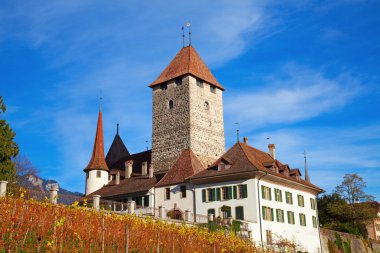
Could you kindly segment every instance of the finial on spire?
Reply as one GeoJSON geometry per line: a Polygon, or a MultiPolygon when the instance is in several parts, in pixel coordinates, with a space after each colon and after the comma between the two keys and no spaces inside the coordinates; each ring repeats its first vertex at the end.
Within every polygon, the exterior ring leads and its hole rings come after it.
{"type": "Polygon", "coordinates": [[[117,136],[119,133],[119,123],[117,123],[117,136]]]}
{"type": "Polygon", "coordinates": [[[237,135],[237,143],[238,143],[240,139],[239,134],[239,129],[238,128],[239,122],[234,123],[237,125],[236,133],[237,135]]]}
{"type": "Polygon", "coordinates": [[[189,30],[188,34],[189,32],[189,45],[191,45],[191,33],[190,22],[188,22],[190,21],[186,22],[186,27],[188,27],[188,32],[189,30]]]}
{"type": "Polygon", "coordinates": [[[304,164],[305,168],[305,181],[310,182],[310,178],[308,172],[307,166],[307,162],[306,151],[304,151],[304,162],[305,166],[304,164]]]}
{"type": "Polygon", "coordinates": [[[100,90],[100,111],[102,111],[102,90],[100,90]]]}

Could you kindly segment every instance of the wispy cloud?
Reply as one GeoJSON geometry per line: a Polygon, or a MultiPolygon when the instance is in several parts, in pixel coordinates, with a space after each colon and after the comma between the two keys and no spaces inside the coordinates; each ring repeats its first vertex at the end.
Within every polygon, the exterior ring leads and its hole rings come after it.
{"type": "Polygon", "coordinates": [[[359,94],[361,88],[360,81],[356,78],[352,77],[349,73],[343,73],[334,78],[329,78],[324,76],[323,72],[298,66],[294,64],[286,65],[281,71],[275,73],[271,76],[267,77],[262,89],[247,91],[235,92],[226,96],[226,116],[231,121],[240,122],[242,126],[248,127],[252,129],[268,124],[286,124],[293,123],[313,118],[325,113],[339,110],[348,103],[351,99],[359,94]]]}
{"type": "Polygon", "coordinates": [[[361,125],[355,127],[349,126],[343,126],[338,128],[328,127],[296,127],[284,128],[272,131],[264,131],[256,132],[250,136],[253,145],[263,150],[267,150],[268,143],[276,143],[276,148],[277,158],[284,163],[288,163],[293,168],[298,167],[303,171],[304,166],[303,151],[307,152],[309,170],[313,182],[326,190],[330,191],[341,181],[344,174],[349,173],[357,173],[363,177],[367,183],[371,194],[377,195],[377,199],[380,199],[380,195],[376,192],[380,175],[380,161],[375,151],[380,149],[380,122],[378,122],[367,126],[361,125]],[[265,139],[270,136],[270,140],[265,139]]]}

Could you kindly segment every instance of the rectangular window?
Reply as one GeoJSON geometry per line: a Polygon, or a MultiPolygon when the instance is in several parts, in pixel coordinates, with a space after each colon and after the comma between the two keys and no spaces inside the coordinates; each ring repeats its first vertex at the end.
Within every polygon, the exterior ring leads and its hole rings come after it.
{"type": "Polygon", "coordinates": [[[264,220],[270,221],[274,221],[274,217],[273,208],[268,207],[264,206],[262,206],[262,215],[264,220]]]}
{"type": "Polygon", "coordinates": [[[317,228],[317,220],[316,216],[312,216],[313,227],[316,228],[317,228]]]}
{"type": "Polygon", "coordinates": [[[279,202],[282,202],[282,191],[280,189],[276,189],[274,190],[275,194],[275,200],[279,202]]]}
{"type": "Polygon", "coordinates": [[[182,85],[182,77],[179,77],[175,79],[175,82],[177,86],[182,85]]]}
{"type": "Polygon", "coordinates": [[[203,81],[199,79],[197,79],[196,82],[197,86],[203,88],[203,81]]]}
{"type": "Polygon", "coordinates": [[[298,206],[303,207],[304,207],[304,197],[301,195],[296,196],[298,197],[298,206]]]}
{"type": "Polygon", "coordinates": [[[149,195],[145,195],[144,198],[144,206],[148,207],[149,205],[149,195]]]}
{"type": "Polygon", "coordinates": [[[284,221],[284,211],[280,209],[276,209],[277,222],[279,222],[283,223],[284,221]]]}
{"type": "Polygon", "coordinates": [[[243,206],[237,206],[235,209],[236,215],[236,219],[239,220],[244,220],[244,210],[243,206]]]}
{"type": "Polygon", "coordinates": [[[293,204],[293,202],[292,193],[288,192],[285,192],[286,199],[286,203],[289,204],[293,204]]]}
{"type": "Polygon", "coordinates": [[[316,204],[315,199],[311,198],[310,199],[311,209],[314,210],[316,210],[316,204]]]}
{"type": "Polygon", "coordinates": [[[170,200],[170,187],[166,188],[165,189],[165,200],[170,200]]]}
{"type": "Polygon", "coordinates": [[[267,200],[271,200],[271,188],[265,186],[261,186],[262,192],[262,198],[267,200]]]}
{"type": "Polygon", "coordinates": [[[208,214],[212,214],[215,215],[215,209],[208,209],[207,212],[208,214]]]}
{"type": "Polygon", "coordinates": [[[267,244],[272,244],[272,231],[270,230],[266,230],[266,234],[267,244]]]}
{"type": "Polygon", "coordinates": [[[101,178],[101,171],[97,170],[99,171],[95,171],[97,172],[96,175],[97,178],[101,178]]]}
{"type": "Polygon", "coordinates": [[[224,187],[220,188],[222,189],[222,197],[221,195],[222,199],[221,197],[222,200],[227,200],[232,199],[232,186],[228,186],[230,187],[224,187]]]}
{"type": "Polygon", "coordinates": [[[210,86],[210,92],[215,93],[216,91],[216,90],[215,86],[211,85],[210,86]]]}
{"type": "Polygon", "coordinates": [[[300,223],[301,226],[306,226],[306,218],[305,214],[300,213],[299,215],[300,223]]]}
{"type": "Polygon", "coordinates": [[[376,224],[376,231],[380,231],[380,224],[376,224]]]}
{"type": "Polygon", "coordinates": [[[237,199],[247,198],[247,185],[245,184],[243,185],[237,185],[235,188],[237,192],[237,199]]]}
{"type": "Polygon", "coordinates": [[[88,180],[89,176],[89,173],[87,171],[86,173],[86,177],[88,180]]]}
{"type": "Polygon", "coordinates": [[[287,212],[288,222],[290,224],[295,224],[294,213],[295,212],[289,211],[287,212]]]}
{"type": "Polygon", "coordinates": [[[161,90],[167,90],[167,84],[165,83],[166,84],[161,84],[160,88],[161,86],[161,90]]]}
{"type": "Polygon", "coordinates": [[[181,187],[180,185],[181,197],[182,198],[186,198],[186,185],[182,185],[181,187]]]}

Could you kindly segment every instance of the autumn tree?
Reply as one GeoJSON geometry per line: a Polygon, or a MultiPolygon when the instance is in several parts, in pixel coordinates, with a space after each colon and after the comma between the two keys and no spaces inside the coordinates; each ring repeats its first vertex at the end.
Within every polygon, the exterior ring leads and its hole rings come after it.
{"type": "Polygon", "coordinates": [[[343,177],[343,181],[340,185],[336,186],[334,193],[330,195],[324,195],[318,199],[318,209],[320,221],[323,226],[331,229],[354,234],[365,237],[367,236],[366,223],[376,217],[377,210],[373,205],[373,198],[371,195],[367,195],[364,191],[366,185],[362,177],[356,174],[347,174],[343,177]]]}
{"type": "Polygon", "coordinates": [[[15,133],[3,117],[3,115],[6,111],[6,106],[4,105],[2,96],[0,96],[0,180],[10,181],[14,180],[16,172],[14,162],[13,164],[12,158],[16,157],[19,151],[18,146],[14,141],[15,133]]]}

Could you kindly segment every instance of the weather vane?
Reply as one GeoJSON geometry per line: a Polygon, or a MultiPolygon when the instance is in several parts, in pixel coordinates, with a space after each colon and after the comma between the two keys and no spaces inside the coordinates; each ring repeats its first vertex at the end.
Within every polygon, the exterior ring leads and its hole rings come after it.
{"type": "Polygon", "coordinates": [[[183,43],[183,47],[185,47],[185,37],[184,30],[184,26],[182,26],[181,30],[182,28],[182,37],[183,43]]]}
{"type": "Polygon", "coordinates": [[[189,33],[188,31],[189,35],[189,45],[191,45],[191,33],[190,22],[188,22],[190,21],[186,22],[186,28],[187,26],[189,33]]]}
{"type": "Polygon", "coordinates": [[[102,110],[102,90],[100,90],[100,110],[102,110]]]}

